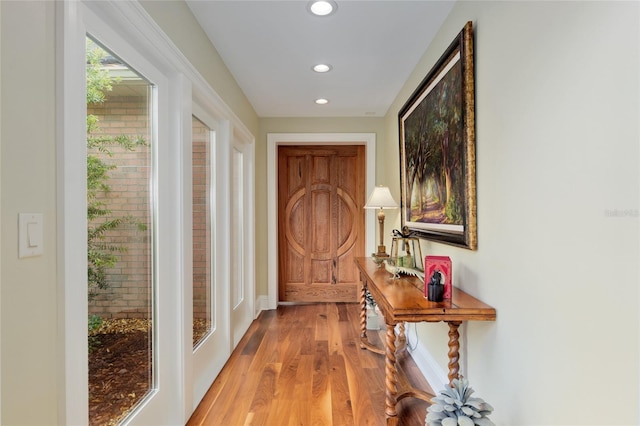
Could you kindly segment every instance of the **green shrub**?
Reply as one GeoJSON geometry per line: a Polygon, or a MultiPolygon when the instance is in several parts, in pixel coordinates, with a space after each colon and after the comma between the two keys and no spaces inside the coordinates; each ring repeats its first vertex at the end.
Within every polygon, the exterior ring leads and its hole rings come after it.
{"type": "MultiPolygon", "coordinates": [[[[87,235],[88,249],[88,291],[89,301],[94,299],[98,289],[108,288],[107,269],[114,266],[118,259],[117,254],[126,251],[125,247],[108,241],[107,237],[109,232],[118,228],[127,223],[136,224],[139,229],[145,229],[144,225],[136,221],[130,216],[114,217],[111,211],[98,195],[110,192],[109,179],[109,171],[116,169],[115,165],[106,163],[103,158],[113,156],[112,147],[120,147],[133,152],[138,146],[147,145],[143,137],[131,137],[126,135],[112,136],[101,134],[98,116],[88,114],[86,126],[87,134],[87,207],[88,231],[87,235]],[[93,154],[96,150],[100,155],[93,154]]],[[[101,62],[107,55],[106,51],[87,38],[86,49],[87,70],[86,75],[86,101],[87,105],[104,103],[106,99],[105,93],[112,90],[114,84],[120,82],[110,75],[108,71],[102,67],[101,62]]]]}

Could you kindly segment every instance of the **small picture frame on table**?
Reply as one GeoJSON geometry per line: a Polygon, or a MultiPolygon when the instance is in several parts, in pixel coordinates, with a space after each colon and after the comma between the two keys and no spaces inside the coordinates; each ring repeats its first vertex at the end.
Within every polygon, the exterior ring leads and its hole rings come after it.
{"type": "Polygon", "coordinates": [[[427,290],[429,282],[435,271],[436,272],[440,272],[442,283],[444,286],[444,293],[443,300],[451,300],[452,294],[452,263],[450,257],[446,256],[432,256],[425,256],[424,274],[425,280],[424,291],[427,298],[427,290]]]}

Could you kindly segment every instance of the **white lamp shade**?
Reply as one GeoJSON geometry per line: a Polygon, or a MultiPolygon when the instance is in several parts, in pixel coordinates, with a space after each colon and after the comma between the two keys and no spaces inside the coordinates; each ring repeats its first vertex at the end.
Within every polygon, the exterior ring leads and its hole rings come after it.
{"type": "Polygon", "coordinates": [[[398,205],[393,198],[388,187],[382,186],[375,187],[368,200],[364,207],[364,208],[369,209],[393,209],[398,208],[398,205]]]}

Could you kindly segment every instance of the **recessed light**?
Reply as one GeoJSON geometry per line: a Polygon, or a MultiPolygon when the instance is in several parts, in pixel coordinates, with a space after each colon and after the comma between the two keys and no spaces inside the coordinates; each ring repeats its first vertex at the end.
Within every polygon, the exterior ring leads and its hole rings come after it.
{"type": "Polygon", "coordinates": [[[328,103],[329,102],[328,100],[323,98],[320,98],[315,100],[315,103],[319,105],[324,105],[328,103]]]}
{"type": "Polygon", "coordinates": [[[328,64],[318,64],[312,67],[313,71],[320,73],[324,73],[330,71],[332,68],[332,66],[328,64]]]}
{"type": "Polygon", "coordinates": [[[308,7],[311,13],[317,16],[327,16],[335,12],[337,5],[334,1],[330,0],[319,0],[317,1],[313,1],[309,3],[308,7]]]}

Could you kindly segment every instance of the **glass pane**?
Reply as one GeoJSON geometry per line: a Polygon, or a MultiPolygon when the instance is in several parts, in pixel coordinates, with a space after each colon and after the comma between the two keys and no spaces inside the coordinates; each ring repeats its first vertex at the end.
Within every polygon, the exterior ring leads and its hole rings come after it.
{"type": "Polygon", "coordinates": [[[193,218],[193,342],[194,348],[209,334],[212,328],[212,266],[211,243],[211,160],[210,152],[212,131],[196,117],[192,117],[192,152],[193,218]]]}
{"type": "Polygon", "coordinates": [[[89,350],[89,416],[91,425],[118,424],[153,388],[152,326],[153,310],[151,182],[153,138],[151,121],[152,85],[114,55],[87,38],[86,58],[87,68],[87,119],[88,245],[89,317],[88,328],[89,350]]]}
{"type": "Polygon", "coordinates": [[[232,154],[232,173],[231,208],[231,225],[232,239],[231,262],[231,289],[232,305],[234,309],[244,300],[244,271],[243,267],[244,249],[243,244],[244,240],[243,229],[244,218],[243,199],[244,194],[243,167],[243,153],[234,147],[232,154]]]}

